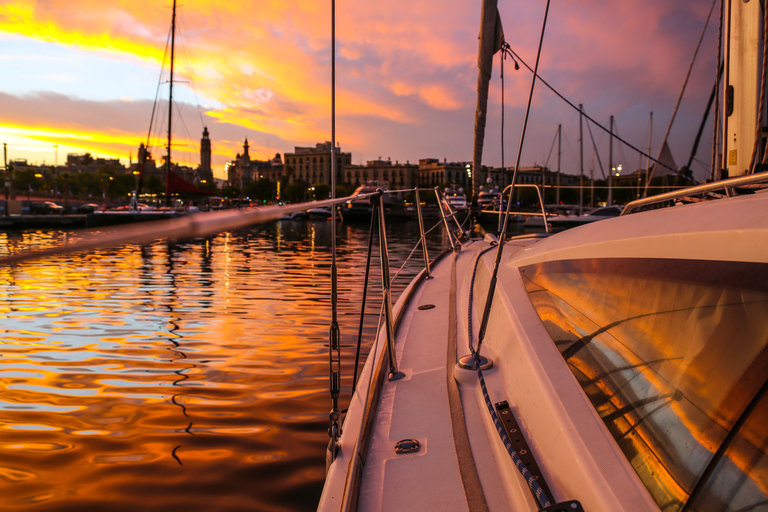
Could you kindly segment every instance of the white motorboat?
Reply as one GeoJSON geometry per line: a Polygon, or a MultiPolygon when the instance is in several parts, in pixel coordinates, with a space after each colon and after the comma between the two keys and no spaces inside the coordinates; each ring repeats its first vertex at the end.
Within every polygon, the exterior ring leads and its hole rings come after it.
{"type": "MultiPolygon", "coordinates": [[[[407,215],[404,201],[400,198],[390,193],[388,188],[383,184],[379,184],[376,180],[360,186],[353,192],[353,196],[356,196],[375,193],[377,190],[381,190],[383,194],[384,207],[387,215],[393,218],[405,218],[407,215]]],[[[373,211],[373,206],[368,198],[363,199],[356,199],[348,201],[341,209],[346,221],[362,221],[369,222],[373,211]]]]}
{"type": "Polygon", "coordinates": [[[504,207],[501,201],[501,193],[498,188],[499,187],[487,188],[481,186],[478,194],[477,201],[478,207],[480,211],[496,211],[503,210],[504,207]]]}
{"type": "Polygon", "coordinates": [[[468,207],[467,198],[463,188],[454,186],[446,187],[444,193],[444,197],[454,212],[466,211],[468,207]]]}
{"type": "MultiPolygon", "coordinates": [[[[375,510],[720,511],[768,510],[768,215],[768,192],[733,194],[735,190],[768,181],[768,173],[743,176],[633,203],[619,216],[550,235],[471,239],[429,267],[404,292],[378,336],[362,371],[342,424],[332,425],[326,482],[319,511],[375,510]],[[710,193],[719,187],[735,197],[636,213],[639,207],[653,202],[710,193]]],[[[737,30],[745,37],[762,37],[760,5],[738,2],[733,19],[754,23],[754,30],[737,30]]],[[[495,7],[484,9],[482,34],[497,34],[495,7]]],[[[734,149],[732,176],[754,169],[750,164],[738,163],[734,149]]],[[[754,109],[743,118],[752,120],[744,139],[755,134],[754,109]]],[[[732,116],[729,130],[738,125],[732,116]]]]}
{"type": "MultiPolygon", "coordinates": [[[[312,208],[308,209],[306,213],[309,219],[322,220],[331,220],[333,211],[331,206],[325,206],[321,207],[312,208]]],[[[338,221],[343,221],[342,215],[338,208],[337,208],[335,220],[338,221]]]]}
{"type": "Polygon", "coordinates": [[[560,215],[548,216],[547,220],[550,226],[554,229],[568,229],[576,226],[620,216],[623,210],[622,206],[613,205],[596,208],[584,215],[560,215]]]}

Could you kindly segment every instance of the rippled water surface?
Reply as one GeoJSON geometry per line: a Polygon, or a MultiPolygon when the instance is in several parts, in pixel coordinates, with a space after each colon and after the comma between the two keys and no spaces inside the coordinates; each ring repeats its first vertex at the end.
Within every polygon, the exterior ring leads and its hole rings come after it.
{"type": "MultiPolygon", "coordinates": [[[[328,387],[328,333],[330,317],[330,227],[328,222],[277,222],[256,230],[220,234],[210,238],[168,242],[52,258],[0,268],[0,510],[265,510],[315,510],[322,489],[330,398],[328,387]]],[[[344,407],[348,399],[357,333],[368,240],[367,227],[342,225],[338,228],[339,310],[343,349],[344,407]]],[[[63,243],[78,235],[62,232],[0,234],[0,255],[63,243]]],[[[390,224],[389,244],[393,275],[410,253],[418,236],[417,224],[390,224]]],[[[370,346],[380,311],[380,274],[376,257],[371,278],[374,284],[366,322],[364,347],[370,346]]],[[[401,290],[424,263],[418,250],[396,281],[395,292],[401,290]]],[[[440,231],[430,234],[431,257],[447,242],[440,231]]]]}

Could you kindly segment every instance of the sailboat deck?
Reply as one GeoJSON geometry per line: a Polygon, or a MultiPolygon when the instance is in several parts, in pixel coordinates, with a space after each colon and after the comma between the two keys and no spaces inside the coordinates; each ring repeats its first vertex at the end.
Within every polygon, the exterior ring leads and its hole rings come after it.
{"type": "Polygon", "coordinates": [[[498,452],[497,441],[485,435],[481,407],[470,396],[470,410],[463,410],[459,395],[475,395],[473,387],[477,387],[475,372],[455,369],[456,360],[467,353],[465,322],[460,321],[457,311],[457,290],[462,290],[462,283],[456,283],[456,275],[470,275],[478,250],[465,250],[445,259],[433,270],[431,278],[424,282],[412,300],[399,330],[396,343],[399,369],[407,376],[400,380],[385,382],[380,398],[378,413],[364,470],[358,505],[361,510],[443,510],[452,511],[500,509],[511,510],[535,510],[532,499],[521,481],[512,483],[497,470],[495,463],[485,464],[477,473],[473,458],[481,457],[492,463],[498,452]],[[421,444],[418,453],[395,454],[396,442],[413,438],[421,444]],[[484,498],[478,475],[484,484],[505,490],[484,498]],[[453,375],[456,371],[468,374],[469,378],[459,391],[453,375]],[[471,432],[471,448],[465,431],[465,423],[471,432]],[[435,308],[419,310],[419,306],[428,304],[435,308]]]}

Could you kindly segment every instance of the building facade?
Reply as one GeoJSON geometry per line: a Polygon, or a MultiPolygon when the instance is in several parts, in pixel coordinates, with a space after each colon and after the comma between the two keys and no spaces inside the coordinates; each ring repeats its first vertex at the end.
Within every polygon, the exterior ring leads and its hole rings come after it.
{"type": "Polygon", "coordinates": [[[284,167],[280,153],[276,153],[274,157],[270,160],[264,161],[252,161],[253,173],[252,180],[265,179],[275,182],[281,181],[283,177],[284,167]]]}
{"type": "Polygon", "coordinates": [[[373,160],[367,162],[366,165],[350,165],[345,168],[343,181],[352,185],[358,186],[372,182],[376,182],[390,189],[404,189],[413,188],[418,185],[419,169],[416,164],[393,162],[390,160],[373,160]]]}
{"type": "Polygon", "coordinates": [[[419,180],[418,178],[419,187],[424,188],[433,188],[440,185],[451,183],[463,188],[467,190],[471,183],[471,174],[470,169],[471,165],[466,162],[453,162],[449,163],[445,159],[442,163],[438,159],[430,158],[419,160],[418,172],[419,180]]]}
{"type": "Polygon", "coordinates": [[[269,179],[270,181],[277,182],[283,180],[284,166],[280,154],[276,154],[274,158],[265,161],[257,160],[252,160],[250,156],[247,137],[244,142],[243,150],[243,154],[237,154],[236,159],[226,164],[225,168],[227,172],[227,182],[228,184],[241,190],[250,184],[261,179],[269,179]]]}
{"type": "Polygon", "coordinates": [[[243,150],[242,154],[238,153],[235,160],[226,164],[227,176],[227,180],[230,185],[241,190],[246,186],[252,182],[252,169],[249,151],[249,146],[247,136],[244,141],[243,150]]]}
{"type": "MultiPolygon", "coordinates": [[[[331,156],[332,142],[317,143],[315,147],[295,147],[294,153],[285,153],[285,160],[284,164],[285,174],[290,182],[303,181],[310,183],[331,183],[331,156]]],[[[336,183],[342,183],[346,176],[345,168],[351,164],[351,153],[343,153],[338,145],[334,151],[336,159],[336,183]]]]}

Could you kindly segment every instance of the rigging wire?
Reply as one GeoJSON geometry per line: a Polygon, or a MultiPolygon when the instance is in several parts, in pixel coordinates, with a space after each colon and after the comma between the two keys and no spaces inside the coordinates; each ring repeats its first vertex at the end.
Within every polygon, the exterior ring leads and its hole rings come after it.
{"type": "MultiPolygon", "coordinates": [[[[654,162],[687,179],[690,179],[679,171],[670,167],[656,159],[627,141],[616,137],[619,141],[638,153],[654,162]]],[[[540,76],[537,75],[539,80],[552,92],[572,108],[578,112],[579,108],[540,76]]],[[[585,113],[582,115],[589,121],[608,134],[610,134],[610,130],[585,113]]],[[[534,70],[513,50],[510,47],[509,50],[529,71],[534,72],[534,70]]]]}
{"type": "MultiPolygon", "coordinates": [[[[205,124],[195,85],[192,79],[192,67],[190,63],[189,54],[186,46],[185,39],[182,35],[180,38],[182,54],[187,66],[188,82],[191,86],[195,100],[199,116],[200,116],[201,126],[205,126],[205,124]]],[[[181,33],[183,34],[183,30],[181,33]]],[[[183,25],[183,19],[182,22],[183,25]]]]}
{"type": "MultiPolygon", "coordinates": [[[[472,315],[474,299],[474,284],[480,259],[487,252],[495,247],[491,246],[479,252],[476,258],[469,288],[467,326],[467,338],[469,350],[475,362],[475,367],[482,390],[484,402],[504,446],[511,458],[516,468],[524,479],[540,507],[545,508],[551,505],[549,498],[525,465],[509,440],[494,408],[491,401],[479,362],[480,339],[476,351],[473,346],[473,338],[472,315]]],[[[500,252],[502,246],[498,246],[500,252]]]]}
{"type": "MultiPolygon", "coordinates": [[[[142,186],[146,160],[149,153],[153,123],[154,119],[162,82],[163,70],[163,66],[161,63],[161,70],[156,91],[155,99],[153,105],[147,136],[144,155],[143,153],[139,167],[139,181],[137,186],[136,197],[140,195],[142,186]]],[[[169,33],[166,43],[162,63],[164,63],[166,58],[170,41],[170,35],[169,33]]]]}
{"type": "MultiPolygon", "coordinates": [[[[338,402],[340,392],[341,368],[340,334],[337,313],[337,298],[338,294],[336,252],[336,207],[333,205],[331,212],[331,254],[332,258],[330,271],[331,275],[331,322],[329,332],[330,391],[332,402],[332,408],[329,415],[330,425],[328,431],[330,439],[327,451],[327,463],[329,464],[335,460],[339,448],[338,439],[342,432],[341,417],[338,402]]],[[[336,143],[336,11],[335,0],[331,0],[331,156],[331,198],[336,199],[336,178],[337,166],[336,143]]],[[[384,239],[386,234],[380,232],[380,239],[384,239]]]]}
{"type": "MultiPolygon", "coordinates": [[[[758,115],[752,159],[750,163],[750,169],[749,173],[752,174],[756,171],[756,167],[758,163],[756,160],[759,156],[757,152],[761,138],[763,121],[763,114],[765,107],[766,83],[766,72],[768,65],[767,58],[768,60],[768,8],[766,8],[766,2],[761,2],[764,11],[763,30],[763,45],[762,70],[760,101],[758,105],[758,115]]],[[[760,163],[765,165],[768,155],[768,144],[767,144],[760,163]]]]}
{"type": "Polygon", "coordinates": [[[374,236],[374,230],[376,223],[376,217],[372,211],[371,220],[371,224],[369,230],[369,239],[367,253],[365,273],[359,326],[357,344],[356,349],[354,369],[352,385],[352,394],[356,390],[357,378],[361,349],[362,338],[364,326],[365,311],[372,256],[372,252],[374,236]]]}
{"type": "MultiPolygon", "coordinates": [[[[624,162],[628,162],[628,158],[627,160],[624,151],[624,147],[620,144],[618,149],[621,154],[621,158],[618,163],[624,162]]],[[[614,118],[614,137],[620,137],[617,122],[614,118]]]]}
{"type": "Polygon", "coordinates": [[[558,138],[558,131],[556,130],[549,152],[544,162],[544,168],[548,167],[549,159],[550,159],[555,146],[555,144],[558,138]]]}
{"type": "Polygon", "coordinates": [[[500,65],[501,93],[501,128],[500,132],[501,146],[501,161],[502,183],[502,188],[506,188],[506,178],[504,144],[505,106],[504,96],[505,92],[504,81],[504,61],[509,56],[514,61],[515,70],[519,70],[519,64],[510,53],[506,50],[510,46],[504,41],[501,46],[500,65]]]}
{"type": "Polygon", "coordinates": [[[544,38],[550,4],[550,0],[547,0],[537,53],[526,110],[524,118],[520,141],[509,195],[510,199],[507,203],[502,229],[500,233],[498,249],[492,277],[490,282],[478,338],[478,344],[477,353],[474,358],[476,367],[480,368],[480,360],[479,356],[480,350],[486,331],[490,314],[490,310],[494,295],[498,271],[500,264],[510,214],[510,210],[517,176],[531,107],[533,95],[538,74],[538,69],[544,38]]]}
{"type": "MultiPolygon", "coordinates": [[[[715,6],[716,0],[713,0],[709,13],[694,53],[693,57],[688,69],[683,85],[665,134],[661,144],[659,156],[660,156],[668,139],[671,129],[688,83],[698,52],[700,48],[715,6]]],[[[654,173],[655,167],[650,170],[648,178],[645,184],[645,188],[643,193],[643,197],[647,197],[648,189],[649,185],[654,173]]],[[[675,171],[679,176],[685,176],[678,171],[675,171]]]]}
{"type": "Polygon", "coordinates": [[[599,167],[603,178],[605,181],[606,177],[605,172],[600,155],[597,149],[596,143],[589,123],[587,123],[588,130],[592,143],[594,152],[597,157],[599,167]]]}
{"type": "Polygon", "coordinates": [[[710,181],[715,181],[715,177],[716,169],[720,164],[717,157],[718,151],[718,129],[720,125],[719,115],[720,103],[718,99],[719,95],[720,75],[724,66],[721,67],[723,36],[724,6],[724,1],[721,0],[720,7],[720,12],[718,34],[717,57],[716,68],[717,68],[715,84],[715,110],[713,122],[713,131],[712,152],[710,174],[710,181]]]}
{"type": "MultiPolygon", "coordinates": [[[[182,126],[182,133],[186,135],[191,144],[189,144],[193,149],[192,154],[199,154],[199,147],[195,139],[192,135],[184,119],[181,114],[181,110],[177,101],[176,106],[176,110],[178,114],[179,121],[182,126]]],[[[188,163],[191,163],[191,157],[189,156],[190,150],[185,148],[184,153],[188,163]]]]}

